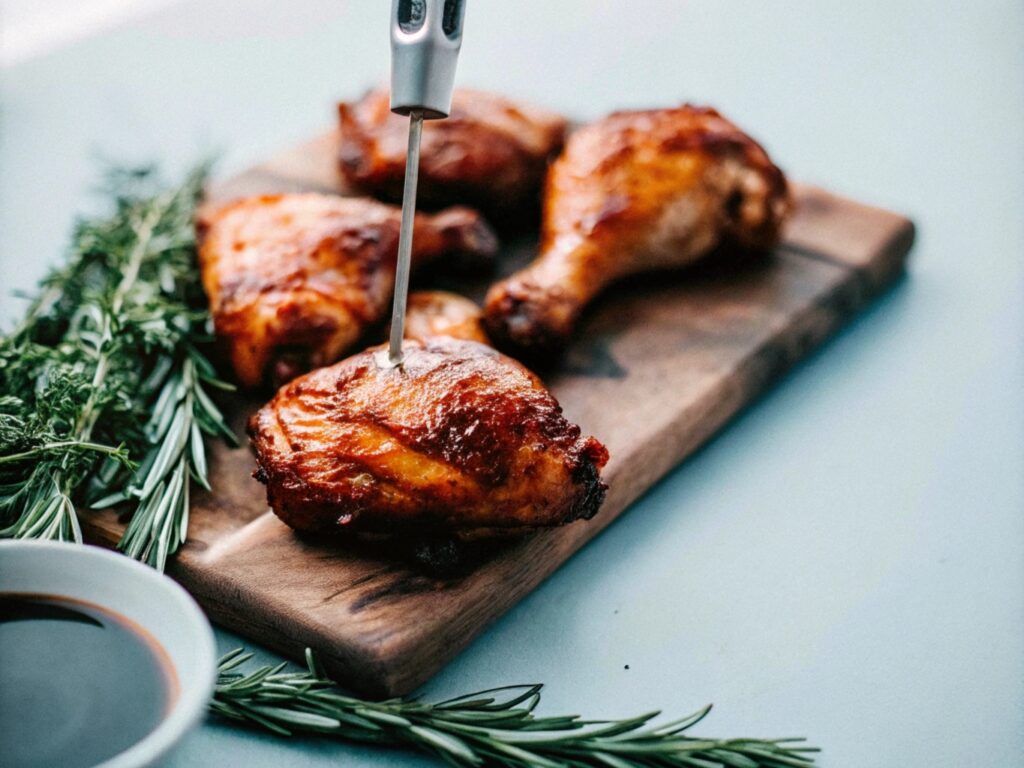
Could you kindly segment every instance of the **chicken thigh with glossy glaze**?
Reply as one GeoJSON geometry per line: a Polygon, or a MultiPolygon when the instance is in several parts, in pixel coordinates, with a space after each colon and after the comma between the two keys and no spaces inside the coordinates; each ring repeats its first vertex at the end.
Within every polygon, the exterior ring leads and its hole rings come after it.
{"type": "MultiPolygon", "coordinates": [[[[268,380],[279,384],[309,369],[333,362],[350,349],[370,325],[383,321],[393,293],[401,209],[364,198],[348,198],[313,193],[248,197],[203,214],[198,223],[200,237],[199,260],[219,342],[225,347],[239,383],[252,388],[268,380]]],[[[416,216],[413,252],[414,266],[448,253],[461,252],[490,257],[496,250],[496,239],[478,213],[465,208],[453,208],[431,215],[416,216]]]]}
{"type": "Polygon", "coordinates": [[[426,342],[406,341],[401,367],[378,366],[377,347],[303,376],[284,386],[250,421],[249,431],[258,461],[256,477],[267,485],[268,504],[285,523],[300,531],[406,537],[441,534],[465,540],[562,524],[594,516],[606,493],[599,474],[608,457],[605,447],[564,418],[560,406],[539,380],[523,366],[480,343],[434,337],[426,342]]]}
{"type": "Polygon", "coordinates": [[[574,133],[548,175],[544,204],[541,251],[534,263],[491,288],[485,305],[488,332],[497,345],[524,353],[553,352],[565,344],[583,307],[612,282],[627,275],[651,270],[683,267],[726,243],[756,250],[774,245],[790,206],[785,177],[758,144],[714,110],[686,105],[679,108],[615,113],[574,133]]]}
{"type": "MultiPolygon", "coordinates": [[[[540,206],[540,191],[549,160],[558,153],[564,141],[566,122],[562,117],[535,107],[519,104],[488,92],[460,89],[454,93],[451,114],[447,119],[425,121],[422,132],[418,199],[428,205],[469,204],[495,217],[520,212],[525,206],[540,206]]],[[[340,169],[347,180],[359,189],[388,200],[401,200],[408,139],[408,120],[391,112],[387,90],[373,90],[357,102],[340,104],[340,169]]]]}

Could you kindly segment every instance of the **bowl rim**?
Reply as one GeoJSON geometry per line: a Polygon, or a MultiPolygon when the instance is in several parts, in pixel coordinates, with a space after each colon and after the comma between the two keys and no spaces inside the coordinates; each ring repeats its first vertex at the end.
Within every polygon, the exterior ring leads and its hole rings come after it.
{"type": "MultiPolygon", "coordinates": [[[[215,686],[217,671],[217,656],[216,643],[210,623],[194,599],[175,581],[152,568],[117,552],[100,547],[67,542],[28,540],[0,540],[0,564],[4,559],[4,551],[57,552],[62,557],[75,557],[93,562],[95,567],[121,576],[144,581],[151,587],[155,599],[174,605],[189,625],[185,628],[197,644],[198,671],[186,676],[175,670],[178,681],[178,696],[169,714],[147,735],[127,749],[99,764],[94,768],[135,768],[150,765],[165,755],[194,726],[204,717],[215,686]]],[[[117,613],[100,594],[87,598],[98,606],[117,613]]],[[[129,616],[156,639],[159,634],[154,627],[129,616]]]]}

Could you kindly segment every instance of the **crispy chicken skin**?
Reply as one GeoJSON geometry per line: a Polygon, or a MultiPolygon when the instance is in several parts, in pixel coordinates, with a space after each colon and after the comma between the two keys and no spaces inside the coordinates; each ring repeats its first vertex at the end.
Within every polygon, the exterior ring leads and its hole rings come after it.
{"type": "MultiPolygon", "coordinates": [[[[197,226],[200,238],[199,259],[204,287],[210,302],[218,339],[225,349],[240,384],[253,388],[269,380],[279,384],[311,368],[336,361],[370,326],[383,320],[392,295],[400,222],[400,209],[364,198],[347,198],[312,193],[250,197],[202,214],[197,226]]],[[[466,208],[452,208],[433,215],[416,216],[413,258],[416,265],[448,252],[462,252],[490,256],[496,249],[495,237],[478,214],[466,208]]]]}
{"type": "Polygon", "coordinates": [[[269,504],[283,521],[298,531],[399,536],[433,533],[468,539],[558,525],[595,515],[607,491],[598,474],[608,458],[606,448],[565,419],[556,400],[533,374],[516,362],[477,342],[434,338],[425,343],[406,340],[404,364],[397,368],[380,367],[373,356],[385,347],[372,348],[329,367],[316,370],[289,383],[249,421],[249,432],[259,465],[255,477],[266,484],[269,504]]]}
{"type": "Polygon", "coordinates": [[[791,205],[784,176],[757,143],[713,109],[687,105],[677,108],[615,113],[574,133],[547,176],[540,254],[534,263],[491,288],[485,306],[487,330],[500,348],[535,354],[556,351],[563,346],[584,306],[612,282],[632,273],[685,266],[726,243],[754,250],[774,246],[791,205]]]}
{"type": "MultiPolygon", "coordinates": [[[[538,209],[541,189],[548,162],[562,148],[567,124],[562,117],[538,108],[515,103],[492,93],[462,89],[455,91],[451,114],[447,119],[426,121],[423,126],[419,178],[419,200],[429,205],[468,204],[493,215],[532,205],[538,209]]],[[[342,173],[356,188],[384,199],[397,200],[401,198],[408,138],[408,120],[390,112],[388,91],[374,89],[357,102],[339,104],[341,139],[339,159],[342,173]]]]}
{"type": "Polygon", "coordinates": [[[482,309],[473,301],[459,294],[438,290],[413,292],[408,296],[405,333],[405,338],[425,342],[429,339],[437,337],[446,337],[477,342],[490,345],[490,341],[484,329],[482,309]]]}

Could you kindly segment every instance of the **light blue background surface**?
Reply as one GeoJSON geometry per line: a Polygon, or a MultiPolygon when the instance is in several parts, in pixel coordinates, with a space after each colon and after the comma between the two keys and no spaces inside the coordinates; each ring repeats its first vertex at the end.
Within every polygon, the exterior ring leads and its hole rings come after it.
{"type": "MultiPolygon", "coordinates": [[[[473,0],[469,6],[459,82],[504,91],[588,119],[616,107],[670,104],[685,99],[712,103],[755,133],[792,176],[910,214],[920,227],[909,278],[716,438],[482,637],[425,689],[439,696],[517,680],[548,682],[544,711],[619,716],[659,707],[680,715],[713,700],[717,706],[702,732],[727,736],[805,734],[823,748],[825,766],[1018,766],[1024,753],[1024,25],[1020,0],[996,2],[570,2],[473,0]]],[[[126,161],[159,158],[174,172],[209,150],[223,150],[227,173],[332,124],[333,103],[387,77],[386,2],[223,0],[183,3],[3,72],[0,147],[0,316],[6,321],[20,309],[10,290],[30,287],[65,244],[74,212],[89,208],[98,155],[126,161]]],[[[426,765],[420,759],[318,742],[297,744],[210,724],[188,738],[172,765],[426,765]]],[[[240,641],[220,632],[224,649],[240,641]]]]}

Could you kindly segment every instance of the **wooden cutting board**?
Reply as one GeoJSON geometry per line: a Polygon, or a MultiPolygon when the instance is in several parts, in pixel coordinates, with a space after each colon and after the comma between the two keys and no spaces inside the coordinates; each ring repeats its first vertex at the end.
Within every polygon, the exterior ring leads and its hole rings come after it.
{"type": "MultiPolygon", "coordinates": [[[[329,670],[357,690],[374,695],[404,694],[416,688],[471,642],[490,623],[521,599],[789,368],[825,340],[902,273],[915,231],[905,217],[847,200],[816,188],[796,185],[797,210],[780,247],[767,257],[712,261],[677,274],[634,280],[617,288],[591,309],[558,370],[543,375],[570,419],[605,443],[612,455],[604,473],[610,492],[597,517],[505,544],[467,572],[444,578],[420,572],[399,560],[357,549],[322,546],[300,539],[267,510],[263,487],[250,477],[254,462],[248,450],[211,446],[211,480],[215,492],[195,494],[188,541],[170,571],[199,600],[214,621],[298,660],[307,645],[317,650],[329,670]]],[[[213,199],[268,192],[308,190],[346,192],[335,170],[336,136],[331,133],[304,144],[211,190],[213,199]]],[[[111,544],[123,528],[112,513],[91,514],[87,536],[111,544]]],[[[497,273],[507,272],[531,257],[536,238],[526,237],[507,246],[497,273]]],[[[265,399],[239,398],[229,410],[240,435],[247,417],[265,399]]],[[[494,274],[479,284],[459,287],[477,295],[494,274]]]]}

